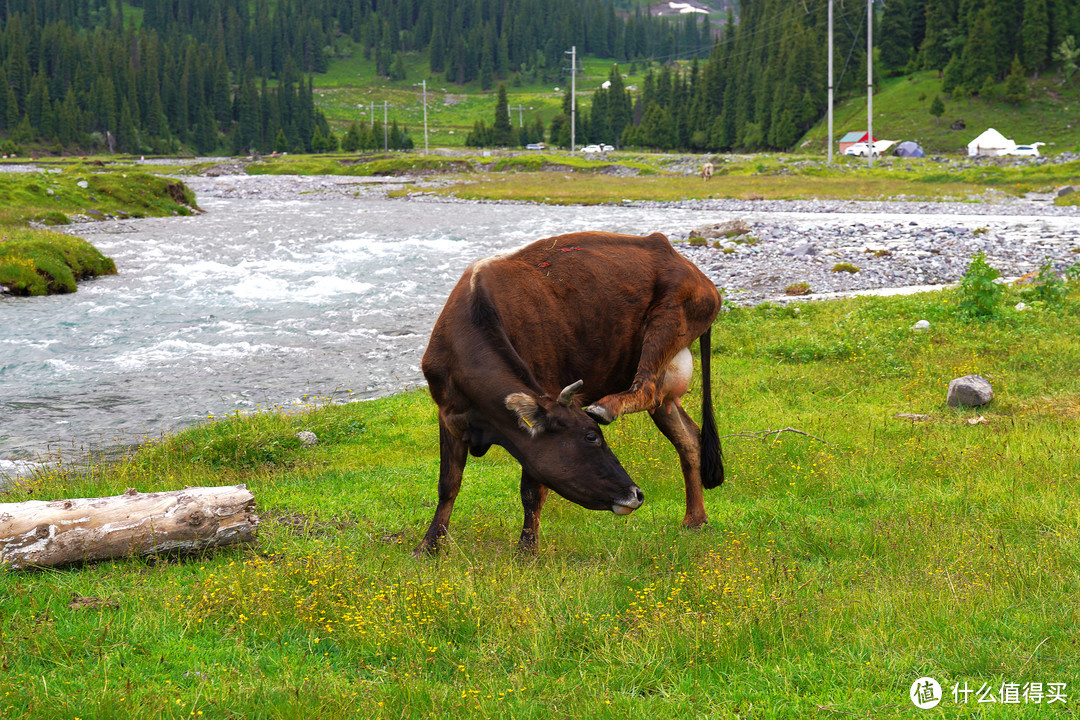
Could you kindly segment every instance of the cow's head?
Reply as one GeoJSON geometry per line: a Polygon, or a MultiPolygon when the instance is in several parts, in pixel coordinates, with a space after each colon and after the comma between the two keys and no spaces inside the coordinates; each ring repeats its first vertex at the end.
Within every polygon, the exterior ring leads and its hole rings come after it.
{"type": "Polygon", "coordinates": [[[620,515],[628,514],[640,506],[644,499],[643,493],[634,483],[606,443],[600,428],[596,421],[573,403],[573,394],[583,385],[581,380],[564,389],[557,400],[524,392],[512,393],[505,398],[505,406],[515,418],[521,433],[516,433],[514,454],[531,476],[560,495],[588,509],[609,510],[620,515]]]}

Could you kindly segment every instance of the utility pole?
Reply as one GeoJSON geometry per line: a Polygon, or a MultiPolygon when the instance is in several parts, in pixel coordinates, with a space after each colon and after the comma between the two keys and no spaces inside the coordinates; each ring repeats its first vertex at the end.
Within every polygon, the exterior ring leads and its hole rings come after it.
{"type": "Polygon", "coordinates": [[[833,106],[834,102],[833,95],[834,91],[833,54],[833,0],[828,0],[828,142],[827,163],[833,164],[833,144],[834,140],[833,119],[833,106]]]}
{"type": "MultiPolygon", "coordinates": [[[[388,109],[391,105],[384,100],[381,105],[384,110],[384,151],[388,149],[388,140],[387,117],[388,109]]],[[[371,107],[371,126],[373,129],[374,123],[374,109],[376,106],[372,100],[371,107]]]]}
{"type": "Polygon", "coordinates": [[[508,117],[512,117],[510,111],[513,109],[518,109],[519,113],[519,127],[523,127],[523,107],[520,103],[515,107],[513,107],[508,105],[507,109],[508,113],[508,117]]]}
{"type": "Polygon", "coordinates": [[[571,125],[571,153],[575,152],[576,136],[576,46],[572,46],[571,51],[564,51],[564,54],[571,54],[571,115],[570,119],[571,125]]]}
{"type": "Polygon", "coordinates": [[[868,115],[868,168],[873,166],[874,139],[873,132],[873,121],[872,114],[873,110],[872,99],[873,90],[872,85],[872,53],[873,49],[872,42],[873,8],[873,0],[867,0],[867,75],[868,95],[867,99],[868,115]]]}
{"type": "Polygon", "coordinates": [[[427,116],[426,93],[426,79],[422,80],[423,98],[424,131],[425,143],[425,154],[428,154],[428,121],[427,116]]]}

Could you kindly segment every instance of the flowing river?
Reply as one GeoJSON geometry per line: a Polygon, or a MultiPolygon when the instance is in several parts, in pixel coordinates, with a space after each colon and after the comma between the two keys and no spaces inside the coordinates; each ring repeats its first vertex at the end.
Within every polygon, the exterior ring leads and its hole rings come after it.
{"type": "MultiPolygon", "coordinates": [[[[199,197],[205,213],[190,217],[109,221],[85,224],[72,229],[115,260],[120,274],[83,283],[76,294],[36,298],[0,297],[0,479],[51,457],[134,443],[216,415],[306,404],[314,399],[355,400],[375,397],[424,384],[418,364],[434,321],[454,283],[472,260],[547,236],[593,228],[641,235],[656,231],[683,238],[690,228],[731,218],[762,219],[765,213],[724,213],[714,208],[538,206],[348,198],[282,199],[199,197]]],[[[847,226],[856,218],[819,212],[773,213],[818,233],[822,223],[847,226]]],[[[986,222],[986,218],[940,217],[937,224],[986,222]]],[[[911,215],[893,217],[896,224],[915,225],[911,215]]],[[[1059,218],[1056,225],[1074,223],[1076,218],[1059,218]]]]}
{"type": "Polygon", "coordinates": [[[437,314],[460,273],[473,260],[539,238],[576,230],[599,229],[639,234],[657,230],[681,233],[698,222],[715,221],[716,212],[604,207],[548,207],[345,199],[285,200],[199,198],[205,213],[190,217],[111,221],[81,225],[73,230],[115,260],[120,274],[81,283],[76,294],[34,298],[0,297],[0,473],[16,471],[23,463],[63,453],[137,442],[214,415],[307,403],[314,398],[365,399],[423,384],[418,362],[437,314]]]}

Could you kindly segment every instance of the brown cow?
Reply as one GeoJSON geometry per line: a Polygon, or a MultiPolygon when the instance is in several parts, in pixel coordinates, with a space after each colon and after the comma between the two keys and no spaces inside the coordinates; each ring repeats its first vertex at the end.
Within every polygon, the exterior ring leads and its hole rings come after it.
{"type": "Polygon", "coordinates": [[[628,514],[641,505],[644,497],[606,444],[597,421],[607,424],[624,414],[648,410],[659,429],[677,448],[686,485],[685,527],[700,527],[706,520],[702,491],[724,481],[720,446],[712,414],[709,370],[711,325],[721,305],[717,288],[698,268],[675,251],[666,237],[658,233],[644,237],[587,231],[540,240],[514,252],[477,261],[464,272],[438,318],[421,366],[439,411],[441,461],[438,504],[430,527],[414,554],[434,552],[447,529],[468,453],[481,457],[494,443],[503,447],[522,464],[521,489],[525,520],[518,549],[535,551],[540,513],[549,489],[586,508],[628,514]],[[689,346],[700,337],[703,397],[702,432],[678,401],[686,391],[693,368],[689,346]]]}

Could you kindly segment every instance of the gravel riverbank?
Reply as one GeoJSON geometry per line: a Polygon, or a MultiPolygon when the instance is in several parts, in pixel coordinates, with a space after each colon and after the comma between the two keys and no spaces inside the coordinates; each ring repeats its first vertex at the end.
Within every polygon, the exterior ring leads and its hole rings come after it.
{"type": "MultiPolygon", "coordinates": [[[[749,234],[700,246],[679,243],[677,247],[723,289],[728,300],[742,304],[789,300],[784,289],[799,282],[808,284],[811,297],[917,286],[936,286],[958,282],[975,252],[984,252],[990,264],[1007,277],[1018,277],[1037,270],[1049,260],[1058,271],[1080,261],[1080,207],[1058,207],[1045,198],[1025,199],[993,194],[978,202],[783,200],[691,200],[680,202],[626,202],[626,206],[715,211],[717,222],[741,220],[749,227],[749,234]],[[848,264],[858,272],[833,271],[838,264],[848,264]]],[[[407,188],[414,192],[399,201],[405,206],[433,203],[474,203],[424,193],[438,178],[222,175],[215,177],[184,177],[198,196],[273,200],[363,198],[384,198],[391,190],[407,188]]],[[[665,230],[673,241],[687,240],[694,228],[687,227],[677,231],[665,230]]]]}

